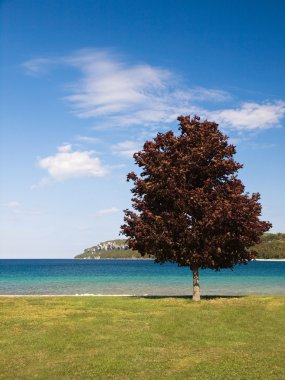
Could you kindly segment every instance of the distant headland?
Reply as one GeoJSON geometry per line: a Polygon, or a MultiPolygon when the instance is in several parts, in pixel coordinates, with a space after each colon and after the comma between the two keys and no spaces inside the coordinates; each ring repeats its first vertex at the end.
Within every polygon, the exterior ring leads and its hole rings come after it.
{"type": "Polygon", "coordinates": [[[126,240],[122,239],[117,239],[115,240],[111,240],[100,243],[84,250],[84,252],[76,256],[75,255],[75,259],[143,259],[139,252],[129,249],[128,245],[126,244],[126,240]]]}
{"type": "MultiPolygon", "coordinates": [[[[140,259],[151,258],[149,257],[142,257],[139,252],[129,249],[125,239],[118,239],[106,241],[85,249],[83,253],[79,254],[74,257],[76,259],[140,259]]],[[[257,252],[257,259],[285,259],[285,233],[265,233],[261,239],[261,243],[249,249],[256,252],[257,252]]]]}

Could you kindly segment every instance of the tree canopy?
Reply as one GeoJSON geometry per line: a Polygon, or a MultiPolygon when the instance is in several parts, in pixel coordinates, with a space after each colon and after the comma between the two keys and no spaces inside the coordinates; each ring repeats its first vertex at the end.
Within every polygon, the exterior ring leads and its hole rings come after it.
{"type": "Polygon", "coordinates": [[[173,131],[158,134],[152,141],[146,141],[142,150],[134,154],[135,163],[142,169],[140,175],[130,172],[126,179],[134,182],[132,204],[134,210],[125,210],[125,223],[122,227],[122,231],[127,237],[129,246],[144,255],[149,254],[155,257],[156,262],[163,263],[167,261],[176,263],[181,266],[187,266],[191,269],[196,280],[194,292],[199,300],[198,268],[208,268],[217,270],[248,262],[255,257],[255,253],[247,249],[258,243],[262,234],[272,226],[269,222],[259,220],[261,209],[259,193],[248,194],[241,180],[237,178],[237,172],[243,166],[234,160],[235,147],[228,143],[228,138],[219,131],[217,123],[208,121],[201,122],[199,117],[181,116],[178,119],[180,123],[179,128],[180,134],[176,136],[173,131]]]}

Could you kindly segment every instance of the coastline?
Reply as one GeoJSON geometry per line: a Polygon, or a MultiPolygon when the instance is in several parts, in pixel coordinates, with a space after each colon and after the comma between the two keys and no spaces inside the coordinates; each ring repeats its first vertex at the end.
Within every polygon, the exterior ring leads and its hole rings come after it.
{"type": "Polygon", "coordinates": [[[28,295],[20,294],[21,295],[13,294],[4,294],[0,294],[0,297],[12,297],[10,298],[19,297],[86,297],[90,296],[91,297],[145,297],[150,296],[147,294],[139,296],[134,294],[98,294],[84,293],[82,294],[26,294],[28,295]]]}
{"type": "MultiPolygon", "coordinates": [[[[0,295],[0,299],[10,298],[14,299],[15,298],[61,298],[65,297],[72,298],[80,297],[87,298],[85,297],[100,298],[121,298],[119,297],[128,298],[148,298],[152,299],[159,298],[157,299],[166,298],[183,298],[183,299],[187,298],[192,299],[192,294],[190,290],[189,294],[183,295],[167,295],[169,294],[159,295],[145,294],[141,295],[131,294],[67,294],[69,295],[47,294],[43,295],[43,294],[37,295],[39,294],[17,295],[0,295]]],[[[285,298],[285,294],[257,294],[254,293],[250,294],[233,294],[235,295],[227,294],[219,294],[217,295],[213,294],[209,294],[201,295],[201,300],[205,299],[214,298],[218,299],[229,298],[233,299],[236,298],[244,298],[253,297],[257,298],[270,297],[274,297],[285,298]]]]}
{"type": "Polygon", "coordinates": [[[74,257],[73,260],[95,260],[93,261],[100,260],[144,260],[142,261],[149,260],[153,260],[154,262],[154,258],[148,258],[140,257],[142,258],[130,257],[124,257],[104,258],[78,258],[74,257]]]}
{"type": "MultiPolygon", "coordinates": [[[[88,294],[90,293],[82,294],[25,294],[27,295],[21,294],[19,295],[15,294],[11,295],[11,294],[4,295],[0,294],[0,298],[34,298],[38,297],[40,298],[57,297],[55,298],[64,297],[96,297],[101,298],[105,297],[109,298],[114,297],[146,298],[188,298],[192,299],[192,294],[190,288],[189,294],[184,295],[182,294],[175,295],[167,294],[160,295],[146,294],[140,294],[142,295],[136,294],[88,294]]],[[[207,294],[201,295],[201,299],[214,298],[236,298],[257,297],[266,297],[270,296],[275,297],[285,297],[285,294],[259,294],[251,293],[249,294],[207,294]]]]}
{"type": "MultiPolygon", "coordinates": [[[[154,258],[131,258],[133,257],[127,258],[75,258],[74,256],[73,260],[95,260],[93,261],[100,260],[141,260],[145,261],[146,260],[150,260],[154,261],[154,258]]],[[[255,259],[251,261],[262,261],[271,262],[269,261],[276,262],[281,262],[285,261],[285,259],[279,259],[275,258],[277,259],[255,259]]]]}
{"type": "Polygon", "coordinates": [[[256,259],[251,261],[262,261],[271,262],[269,261],[276,262],[281,262],[285,261],[285,259],[256,259]]]}

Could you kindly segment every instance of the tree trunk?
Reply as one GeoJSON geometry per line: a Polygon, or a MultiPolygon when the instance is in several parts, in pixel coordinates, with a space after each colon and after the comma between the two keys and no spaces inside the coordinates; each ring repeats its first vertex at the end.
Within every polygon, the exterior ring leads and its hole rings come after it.
{"type": "Polygon", "coordinates": [[[200,301],[200,291],[199,278],[198,267],[194,267],[192,271],[193,271],[193,298],[192,296],[193,301],[200,301]]]}

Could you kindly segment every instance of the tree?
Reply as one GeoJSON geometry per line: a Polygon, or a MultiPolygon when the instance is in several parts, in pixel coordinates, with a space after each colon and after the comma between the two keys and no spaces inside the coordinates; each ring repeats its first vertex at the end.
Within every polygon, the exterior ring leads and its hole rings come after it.
{"type": "Polygon", "coordinates": [[[132,204],[134,211],[125,210],[124,224],[120,227],[126,236],[129,247],[137,250],[143,255],[153,255],[158,263],[170,262],[189,267],[193,273],[193,300],[200,300],[199,268],[218,270],[232,267],[237,264],[244,264],[256,257],[254,252],[247,249],[259,242],[261,235],[272,226],[269,222],[259,220],[261,209],[259,193],[248,194],[244,190],[244,186],[235,173],[243,166],[232,158],[236,151],[233,145],[228,144],[228,138],[218,130],[218,123],[206,121],[200,122],[200,117],[178,116],[180,135],[175,136],[173,131],[157,134],[153,141],[146,141],[142,150],[134,154],[135,163],[142,169],[141,174],[129,173],[126,180],[134,182],[132,204]]]}

